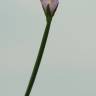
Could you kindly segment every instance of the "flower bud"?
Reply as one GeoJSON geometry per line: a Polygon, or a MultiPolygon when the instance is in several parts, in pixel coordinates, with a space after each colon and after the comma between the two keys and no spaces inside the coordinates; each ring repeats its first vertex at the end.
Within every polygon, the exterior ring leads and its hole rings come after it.
{"type": "Polygon", "coordinates": [[[44,14],[49,13],[53,16],[58,6],[59,2],[58,0],[40,0],[43,8],[45,12],[46,13],[44,14]],[[46,12],[49,11],[51,12],[46,12]]]}

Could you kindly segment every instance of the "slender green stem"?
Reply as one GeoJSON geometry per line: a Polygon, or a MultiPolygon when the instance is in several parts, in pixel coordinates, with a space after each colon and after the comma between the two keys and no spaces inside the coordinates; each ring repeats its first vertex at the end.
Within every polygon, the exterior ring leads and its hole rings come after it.
{"type": "Polygon", "coordinates": [[[35,65],[33,69],[33,70],[29,83],[26,91],[25,96],[29,96],[32,88],[37,74],[40,64],[43,54],[46,43],[49,31],[51,23],[52,18],[51,20],[50,17],[47,21],[47,23],[44,34],[42,40],[41,44],[38,55],[36,61],[35,65]]]}

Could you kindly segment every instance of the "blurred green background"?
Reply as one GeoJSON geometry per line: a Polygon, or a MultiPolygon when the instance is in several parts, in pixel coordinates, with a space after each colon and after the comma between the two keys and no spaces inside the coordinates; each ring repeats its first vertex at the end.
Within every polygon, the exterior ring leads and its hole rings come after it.
{"type": "MultiPolygon", "coordinates": [[[[54,17],[50,31],[47,44],[45,50],[39,71],[32,91],[30,96],[96,96],[96,0],[60,0],[60,3],[57,11],[54,17]]],[[[31,74],[36,58],[44,30],[46,24],[43,10],[39,0],[1,0],[0,3],[0,96],[24,96],[31,74]]]]}

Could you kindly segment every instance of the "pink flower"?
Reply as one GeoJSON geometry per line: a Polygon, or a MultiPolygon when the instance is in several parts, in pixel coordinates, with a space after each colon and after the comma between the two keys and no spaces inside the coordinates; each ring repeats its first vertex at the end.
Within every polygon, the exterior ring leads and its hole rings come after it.
{"type": "Polygon", "coordinates": [[[54,12],[56,9],[59,3],[59,1],[57,0],[40,0],[43,7],[46,12],[48,5],[49,5],[50,12],[53,13],[54,13],[54,12]]]}

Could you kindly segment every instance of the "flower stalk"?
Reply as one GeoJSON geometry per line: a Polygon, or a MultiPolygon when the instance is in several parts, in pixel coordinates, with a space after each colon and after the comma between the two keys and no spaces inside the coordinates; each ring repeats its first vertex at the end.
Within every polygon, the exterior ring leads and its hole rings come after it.
{"type": "Polygon", "coordinates": [[[43,54],[46,43],[48,36],[49,31],[51,23],[51,19],[49,20],[48,21],[46,25],[45,31],[43,36],[41,44],[38,55],[36,61],[35,66],[34,66],[32,74],[30,79],[29,84],[26,91],[25,96],[29,96],[32,88],[37,74],[40,64],[43,54]]]}

